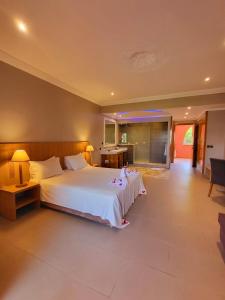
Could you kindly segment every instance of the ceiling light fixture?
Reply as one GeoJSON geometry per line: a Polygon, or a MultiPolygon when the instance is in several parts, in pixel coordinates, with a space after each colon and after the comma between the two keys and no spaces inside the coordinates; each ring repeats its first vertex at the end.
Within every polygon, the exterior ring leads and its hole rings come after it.
{"type": "Polygon", "coordinates": [[[189,113],[187,112],[185,113],[186,117],[189,113]]]}
{"type": "Polygon", "coordinates": [[[206,77],[204,80],[205,82],[209,82],[210,81],[210,77],[206,77]]]}
{"type": "Polygon", "coordinates": [[[27,25],[23,22],[21,20],[17,20],[16,23],[18,30],[24,33],[27,33],[28,31],[27,25]]]}
{"type": "Polygon", "coordinates": [[[190,110],[191,110],[191,106],[188,106],[187,109],[190,110]]]}
{"type": "Polygon", "coordinates": [[[187,119],[187,116],[184,116],[184,119],[187,119]]]}
{"type": "Polygon", "coordinates": [[[113,92],[111,92],[110,95],[113,96],[116,94],[113,92]]]}

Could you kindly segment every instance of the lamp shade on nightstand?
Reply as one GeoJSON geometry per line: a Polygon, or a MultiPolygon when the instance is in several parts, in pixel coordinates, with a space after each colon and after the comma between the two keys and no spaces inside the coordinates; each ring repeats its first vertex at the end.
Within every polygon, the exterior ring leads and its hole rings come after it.
{"type": "Polygon", "coordinates": [[[13,155],[11,161],[14,162],[26,162],[30,160],[30,159],[25,150],[16,150],[13,155]]]}
{"type": "Polygon", "coordinates": [[[94,151],[94,147],[92,145],[88,145],[86,148],[86,152],[93,152],[94,151]]]}
{"type": "Polygon", "coordinates": [[[23,177],[22,162],[28,162],[30,159],[28,155],[25,150],[16,150],[13,155],[11,161],[14,162],[18,162],[19,164],[19,179],[20,183],[17,185],[15,186],[20,187],[22,187],[27,185],[28,184],[23,182],[23,177]]]}

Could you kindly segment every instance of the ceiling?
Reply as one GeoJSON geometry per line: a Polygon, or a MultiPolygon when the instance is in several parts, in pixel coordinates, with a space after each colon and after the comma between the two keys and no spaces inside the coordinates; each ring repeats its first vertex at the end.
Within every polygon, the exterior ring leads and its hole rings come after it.
{"type": "Polygon", "coordinates": [[[194,120],[198,120],[202,114],[206,111],[219,110],[225,110],[225,104],[216,104],[214,105],[205,105],[189,107],[179,107],[164,109],[156,109],[142,110],[126,112],[107,113],[103,114],[107,117],[115,119],[122,123],[132,121],[136,121],[138,122],[160,117],[170,117],[172,116],[174,121],[180,121],[185,122],[194,120]]]}
{"type": "Polygon", "coordinates": [[[224,16],[225,0],[204,1],[156,0],[68,0],[60,1],[50,0],[46,1],[26,0],[0,0],[0,58],[12,63],[34,74],[101,105],[146,101],[177,96],[213,93],[225,88],[225,20],[224,16]],[[25,33],[20,32],[15,25],[15,20],[22,20],[27,26],[29,32],[25,33]],[[206,83],[203,79],[209,76],[211,80],[206,83]],[[116,95],[111,97],[111,91],[116,95]]]}

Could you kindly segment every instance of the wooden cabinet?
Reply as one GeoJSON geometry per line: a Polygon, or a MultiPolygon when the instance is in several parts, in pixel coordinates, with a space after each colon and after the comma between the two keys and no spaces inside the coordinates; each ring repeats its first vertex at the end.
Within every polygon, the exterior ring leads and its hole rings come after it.
{"type": "Polygon", "coordinates": [[[102,154],[101,157],[101,165],[102,167],[115,168],[121,168],[126,165],[127,165],[128,161],[127,151],[125,152],[124,152],[116,154],[102,154]]]}
{"type": "Polygon", "coordinates": [[[14,185],[13,186],[9,186],[1,187],[0,190],[0,215],[10,220],[15,220],[16,218],[17,212],[19,209],[32,203],[35,207],[40,207],[40,185],[36,183],[29,183],[27,186],[19,188],[14,185]]]}
{"type": "Polygon", "coordinates": [[[126,158],[128,162],[128,164],[132,165],[134,162],[134,149],[135,145],[133,144],[119,144],[119,147],[123,147],[121,148],[126,147],[127,149],[127,158],[126,158]]]}

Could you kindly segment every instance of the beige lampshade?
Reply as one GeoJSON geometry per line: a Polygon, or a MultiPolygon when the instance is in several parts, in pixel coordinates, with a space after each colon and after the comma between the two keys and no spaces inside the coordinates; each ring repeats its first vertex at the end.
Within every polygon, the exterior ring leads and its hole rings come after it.
{"type": "Polygon", "coordinates": [[[92,145],[88,145],[86,148],[86,152],[93,152],[94,151],[94,147],[92,145]]]}
{"type": "Polygon", "coordinates": [[[16,150],[13,155],[11,161],[16,162],[25,162],[30,160],[30,159],[25,150],[16,150]]]}

